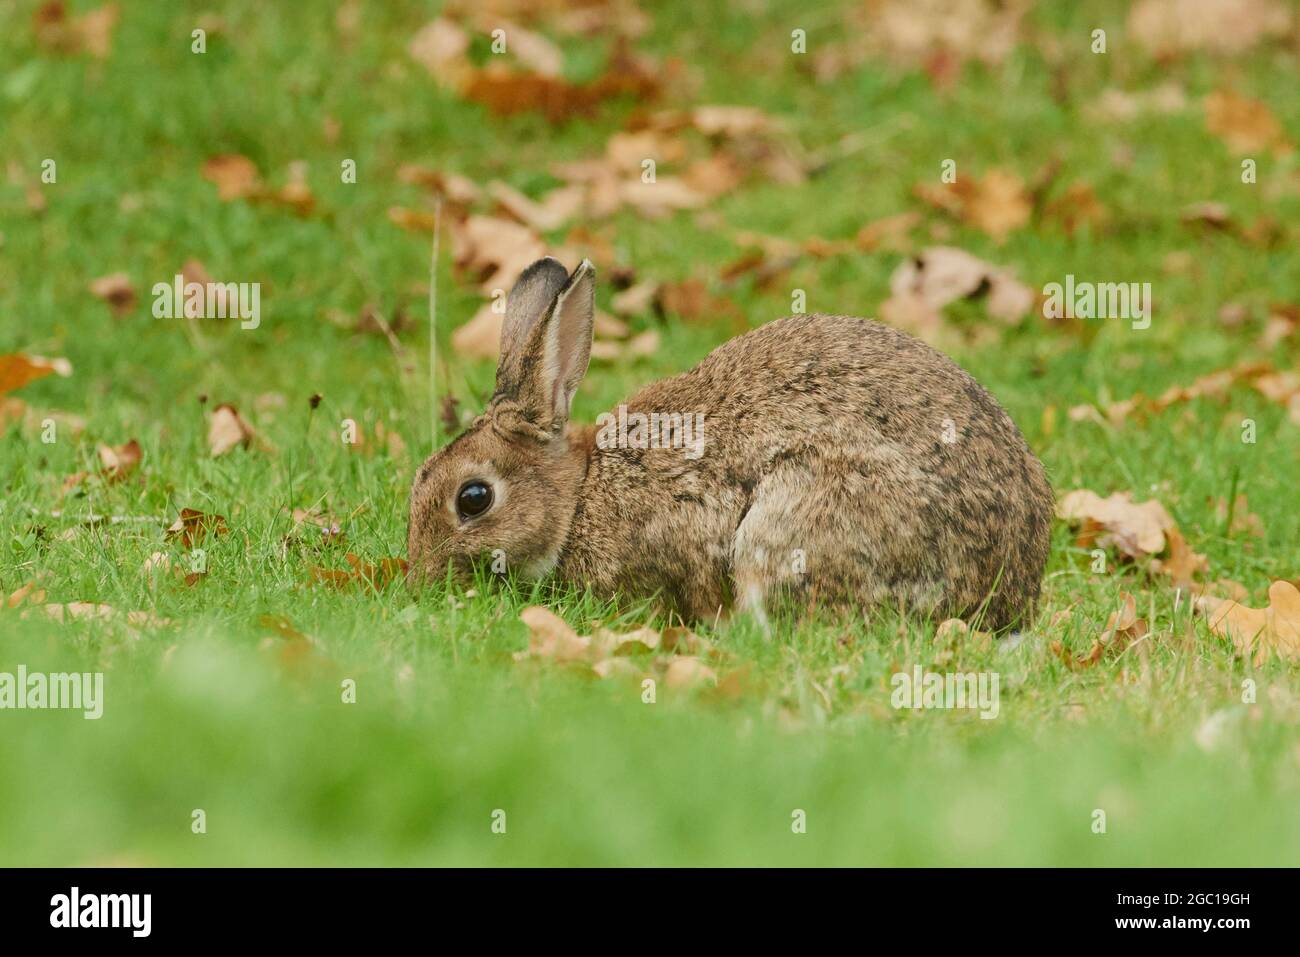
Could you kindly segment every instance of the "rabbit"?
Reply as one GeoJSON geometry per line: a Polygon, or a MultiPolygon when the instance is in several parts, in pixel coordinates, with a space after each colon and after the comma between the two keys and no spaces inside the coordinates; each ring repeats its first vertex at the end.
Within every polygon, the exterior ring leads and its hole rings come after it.
{"type": "Polygon", "coordinates": [[[977,617],[981,627],[999,630],[1032,622],[1048,551],[1054,499],[1042,465],[1006,412],[972,377],[943,354],[905,333],[866,319],[807,313],[778,319],[722,344],[691,370],[645,387],[594,426],[569,423],[571,401],[588,368],[593,332],[595,269],[586,259],[571,274],[556,259],[544,258],[523,271],[507,300],[494,395],[469,428],[423,463],[412,484],[407,555],[414,581],[468,574],[476,561],[497,559],[526,581],[551,577],[607,597],[657,597],[688,622],[748,610],[767,623],[767,610],[787,599],[854,609],[885,605],[946,617],[977,617]],[[636,413],[660,413],[658,443],[634,428],[618,437],[612,423],[636,420],[636,413]]]}

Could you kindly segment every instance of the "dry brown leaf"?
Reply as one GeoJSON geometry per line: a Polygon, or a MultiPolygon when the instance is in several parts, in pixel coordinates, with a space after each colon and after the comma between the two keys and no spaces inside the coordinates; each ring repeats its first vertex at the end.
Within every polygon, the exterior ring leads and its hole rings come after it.
{"type": "Polygon", "coordinates": [[[1104,406],[1105,420],[1089,406],[1076,406],[1070,410],[1070,417],[1077,421],[1089,419],[1118,425],[1134,413],[1160,413],[1174,405],[1202,398],[1224,400],[1233,386],[1244,385],[1252,387],[1267,399],[1289,408],[1294,407],[1300,394],[1300,376],[1290,372],[1277,373],[1267,362],[1245,361],[1226,369],[1217,370],[1200,377],[1187,386],[1173,386],[1154,399],[1138,394],[1127,399],[1104,406]]]}
{"type": "Polygon", "coordinates": [[[1060,641],[1053,641],[1049,647],[1071,670],[1090,667],[1097,664],[1107,655],[1114,657],[1124,651],[1129,645],[1145,636],[1148,632],[1147,622],[1137,617],[1135,599],[1130,593],[1121,592],[1121,608],[1111,614],[1101,635],[1093,643],[1088,653],[1077,658],[1066,650],[1060,641]]]}
{"type": "Polygon", "coordinates": [[[659,91],[659,80],[653,68],[632,53],[625,41],[620,38],[605,73],[590,84],[573,84],[559,77],[543,75],[535,72],[515,72],[503,64],[493,63],[484,69],[474,71],[462,86],[462,94],[469,100],[483,104],[494,114],[504,116],[525,112],[541,112],[553,123],[559,124],[576,117],[591,116],[605,100],[628,94],[640,100],[648,99],[659,91]]]}
{"type": "Polygon", "coordinates": [[[517,659],[524,657],[538,657],[552,659],[558,662],[585,661],[590,657],[592,638],[579,636],[563,619],[542,606],[530,606],[521,611],[520,618],[530,631],[528,652],[515,655],[517,659]]]}
{"type": "Polygon", "coordinates": [[[409,567],[407,561],[399,557],[383,558],[376,564],[364,562],[359,556],[349,552],[345,557],[351,570],[332,569],[309,565],[309,577],[312,582],[322,583],[341,590],[349,588],[355,583],[361,582],[374,589],[383,589],[393,582],[404,577],[409,567]]]}
{"type": "Polygon", "coordinates": [[[440,85],[450,89],[458,89],[465,84],[472,72],[472,67],[467,58],[470,41],[469,35],[456,23],[444,17],[439,17],[424,26],[413,36],[407,48],[408,53],[413,59],[422,64],[440,85]]]}
{"type": "Polygon", "coordinates": [[[89,53],[96,59],[105,60],[111,52],[113,31],[119,16],[118,4],[110,3],[75,17],[69,17],[63,0],[47,0],[33,14],[33,28],[38,45],[50,51],[65,54],[89,53]]]}
{"type": "Polygon", "coordinates": [[[617,314],[627,316],[640,315],[649,311],[656,301],[659,293],[659,283],[651,281],[646,281],[631,286],[613,295],[611,299],[611,306],[617,314]]]}
{"type": "Polygon", "coordinates": [[[663,218],[678,210],[687,210],[700,208],[708,202],[709,197],[693,188],[684,179],[668,176],[658,176],[654,182],[645,182],[640,178],[626,178],[618,183],[617,194],[620,204],[632,207],[648,218],[663,218]]]}
{"type": "Polygon", "coordinates": [[[713,295],[701,279],[690,278],[680,282],[660,284],[657,290],[657,304],[665,314],[678,316],[685,321],[712,323],[724,318],[737,322],[743,321],[743,314],[731,300],[713,295]]]}
{"type": "Polygon", "coordinates": [[[483,359],[495,361],[499,356],[501,332],[504,321],[504,315],[496,310],[492,302],[486,302],[468,322],[454,330],[451,337],[451,345],[456,354],[467,359],[483,359]]]}
{"type": "Polygon", "coordinates": [[[40,575],[37,579],[26,583],[11,593],[3,603],[3,607],[15,608],[22,604],[40,605],[45,602],[45,590],[38,587],[40,575]]]}
{"type": "Polygon", "coordinates": [[[593,635],[593,641],[600,647],[608,650],[611,656],[624,656],[651,653],[660,648],[661,634],[653,628],[643,626],[627,633],[615,633],[602,628],[593,635]]]}
{"type": "Polygon", "coordinates": [[[472,214],[462,222],[452,224],[453,258],[457,266],[471,276],[480,281],[480,287],[490,295],[496,290],[508,291],[527,266],[548,254],[548,246],[533,230],[510,219],[472,214]]]}
{"type": "Polygon", "coordinates": [[[1010,271],[992,265],[960,249],[951,247],[930,247],[904,260],[894,272],[890,279],[891,297],[880,307],[881,318],[888,323],[917,333],[924,338],[931,336],[942,326],[942,308],[959,299],[985,296],[986,308],[991,316],[1007,324],[1017,324],[1031,311],[1038,298],[1034,290],[1020,282],[1010,271]]]}
{"type": "Polygon", "coordinates": [[[645,129],[630,132],[622,131],[614,133],[606,143],[605,158],[616,171],[640,176],[645,160],[654,160],[656,167],[680,162],[686,156],[686,146],[682,140],[661,130],[653,129],[645,129]]]}
{"type": "Polygon", "coordinates": [[[776,120],[756,107],[728,105],[707,105],[695,107],[691,112],[690,120],[695,129],[706,136],[714,136],[733,139],[748,136],[765,136],[775,131],[778,125],[776,120]]]}
{"type": "Polygon", "coordinates": [[[1062,195],[1048,203],[1044,211],[1045,217],[1060,224],[1068,235],[1072,235],[1081,228],[1087,227],[1095,229],[1103,225],[1109,218],[1109,213],[1105,206],[1100,202],[1091,186],[1085,182],[1079,181],[1070,185],[1062,195]]]}
{"type": "Polygon", "coordinates": [[[155,583],[157,574],[170,574],[173,578],[188,586],[193,586],[207,576],[205,571],[191,572],[187,573],[181,566],[173,564],[171,557],[165,552],[154,552],[145,562],[142,569],[144,575],[150,579],[151,586],[155,583]]]}
{"type": "Polygon", "coordinates": [[[966,222],[986,233],[998,244],[1004,242],[1008,235],[1028,223],[1032,212],[1032,201],[1023,181],[1018,176],[1003,170],[991,169],[981,178],[962,177],[954,185],[962,199],[962,215],[966,222]]]}
{"type": "Polygon", "coordinates": [[[705,684],[716,684],[718,679],[715,671],[698,658],[689,656],[673,658],[668,665],[664,679],[665,686],[670,689],[682,689],[695,687],[705,684]]]}
{"type": "Polygon", "coordinates": [[[624,342],[604,340],[593,340],[590,358],[597,361],[616,361],[622,359],[633,359],[651,356],[657,353],[660,340],[659,333],[655,330],[647,330],[624,342]]]}
{"type": "Polygon", "coordinates": [[[218,457],[239,446],[247,448],[255,437],[255,432],[232,404],[225,403],[215,407],[211,418],[208,435],[208,443],[212,457],[218,457]]]}
{"type": "Polygon", "coordinates": [[[910,211],[873,221],[862,226],[854,240],[859,249],[869,252],[881,251],[886,252],[909,253],[913,247],[911,233],[921,222],[920,214],[910,211]]]}
{"type": "Polygon", "coordinates": [[[466,176],[407,163],[400,166],[398,170],[398,179],[402,182],[421,186],[441,195],[450,203],[467,206],[472,205],[482,199],[483,191],[479,185],[466,176]]]}
{"type": "MultiPolygon", "coordinates": [[[[53,603],[26,608],[21,613],[22,617],[27,618],[37,611],[43,612],[46,616],[56,621],[64,623],[74,620],[113,620],[119,618],[120,613],[110,605],[86,602],[71,602],[69,603],[53,603]]],[[[132,611],[125,613],[125,621],[132,628],[140,629],[160,627],[169,624],[169,620],[161,618],[150,612],[144,611],[132,611]]]]}
{"type": "Polygon", "coordinates": [[[315,205],[315,198],[307,181],[306,164],[301,161],[295,161],[289,165],[287,180],[284,186],[277,189],[264,189],[250,197],[261,202],[285,207],[303,218],[311,213],[315,205]]]}
{"type": "Polygon", "coordinates": [[[97,450],[101,465],[101,470],[107,482],[119,481],[131,473],[142,459],[142,450],[137,440],[131,439],[127,443],[117,446],[99,445],[97,450]]]}
{"type": "Polygon", "coordinates": [[[511,21],[486,16],[481,20],[492,29],[502,29],[505,33],[506,51],[517,59],[521,64],[540,76],[558,78],[562,75],[564,60],[562,51],[545,36],[526,29],[511,21]]]}
{"type": "Polygon", "coordinates": [[[1151,569],[1157,573],[1168,575],[1175,587],[1186,588],[1194,587],[1196,576],[1208,574],[1209,564],[1206,556],[1192,550],[1177,527],[1165,530],[1169,553],[1166,558],[1153,561],[1151,569]]]}
{"type": "Polygon", "coordinates": [[[995,0],[882,0],[862,9],[867,43],[899,66],[924,68],[931,73],[956,71],[964,60],[972,59],[989,64],[1002,63],[1019,42],[1020,24],[1031,5],[1023,2],[1000,3],[995,0]]]}
{"type": "Polygon", "coordinates": [[[179,518],[166,530],[165,538],[169,540],[180,538],[183,548],[190,548],[203,542],[209,533],[215,536],[228,534],[229,529],[223,516],[205,513],[191,508],[182,508],[179,518]]]}
{"type": "Polygon", "coordinates": [[[436,225],[436,217],[432,211],[412,210],[404,207],[394,206],[387,209],[388,220],[403,229],[412,232],[433,232],[436,225]]]}
{"type": "Polygon", "coordinates": [[[1205,615],[1212,633],[1230,639],[1239,654],[1251,657],[1256,665],[1262,664],[1274,655],[1289,661],[1300,661],[1300,590],[1291,582],[1278,580],[1269,587],[1269,607],[1254,609],[1236,602],[1207,596],[1199,596],[1195,602],[1196,610],[1205,615]]]}
{"type": "Polygon", "coordinates": [[[529,629],[529,648],[512,656],[517,661],[540,659],[568,665],[577,665],[601,678],[643,676],[642,666],[634,663],[632,658],[645,662],[645,655],[656,655],[649,664],[663,673],[667,687],[682,688],[704,683],[716,683],[718,677],[698,656],[720,657],[708,642],[684,627],[671,627],[659,630],[644,626],[622,634],[600,627],[590,636],[580,636],[562,619],[544,607],[530,606],[521,613],[521,619],[529,629]]]}
{"type": "Polygon", "coordinates": [[[86,602],[71,602],[67,603],[51,603],[40,606],[42,611],[49,617],[60,622],[66,622],[72,620],[86,620],[90,619],[103,620],[112,618],[115,614],[115,610],[111,605],[86,602]]]}
{"type": "Polygon", "coordinates": [[[64,358],[49,359],[41,356],[15,353],[0,355],[0,397],[17,390],[31,382],[52,374],[68,377],[73,372],[70,362],[64,358]]]}
{"type": "Polygon", "coordinates": [[[260,175],[255,164],[245,156],[234,154],[225,154],[212,157],[203,164],[202,176],[217,185],[219,200],[230,201],[257,195],[261,189],[260,175]]]}
{"type": "Polygon", "coordinates": [[[1206,596],[1240,602],[1249,597],[1250,591],[1242,583],[1229,579],[1221,579],[1216,581],[1196,585],[1193,591],[1196,596],[1206,596]]]}
{"type": "Polygon", "coordinates": [[[1232,152],[1242,155],[1266,151],[1279,155],[1291,152],[1292,148],[1279,121],[1264,102],[1225,91],[1216,91],[1205,97],[1206,129],[1221,138],[1232,152]]]}
{"type": "Polygon", "coordinates": [[[635,679],[643,678],[644,673],[641,667],[629,657],[613,657],[598,661],[591,665],[591,669],[599,678],[606,679],[621,677],[635,679]]]}
{"type": "Polygon", "coordinates": [[[1115,546],[1120,553],[1132,559],[1159,554],[1166,548],[1166,532],[1177,526],[1162,505],[1154,499],[1135,504],[1130,492],[1117,492],[1104,499],[1090,490],[1082,489],[1072,491],[1063,496],[1057,506],[1057,516],[1072,524],[1082,525],[1080,542],[1086,547],[1095,541],[1101,548],[1115,546]]]}
{"type": "Polygon", "coordinates": [[[524,225],[538,232],[550,232],[561,228],[581,211],[585,198],[585,190],[572,187],[561,187],[550,191],[539,201],[535,201],[502,181],[494,181],[488,184],[488,192],[501,208],[524,225]]]}
{"type": "Polygon", "coordinates": [[[744,179],[745,172],[738,162],[726,153],[718,153],[712,156],[692,163],[683,174],[683,180],[686,188],[707,201],[711,201],[737,188],[744,179]]]}
{"type": "Polygon", "coordinates": [[[1092,115],[1104,120],[1120,122],[1132,121],[1149,114],[1165,115],[1179,112],[1187,106],[1187,99],[1182,87],[1172,82],[1164,82],[1148,90],[1130,92],[1114,88],[1105,89],[1094,103],[1087,108],[1092,115]]]}
{"type": "Polygon", "coordinates": [[[1247,494],[1239,493],[1230,507],[1227,498],[1219,498],[1213,502],[1216,519],[1227,526],[1226,532],[1230,536],[1242,534],[1254,537],[1263,537],[1265,533],[1264,523],[1260,516],[1250,511],[1247,494]]]}
{"type": "Polygon", "coordinates": [[[1128,10],[1127,33],[1150,53],[1160,57],[1196,51],[1230,55],[1243,53],[1264,40],[1285,36],[1290,29],[1292,14],[1284,0],[1139,0],[1128,10]]]}
{"type": "Polygon", "coordinates": [[[136,294],[127,275],[119,272],[94,279],[89,286],[90,292],[98,298],[109,304],[116,316],[125,315],[133,310],[137,302],[136,294]]]}
{"type": "Polygon", "coordinates": [[[292,641],[310,641],[309,636],[297,629],[288,618],[282,615],[262,615],[257,620],[259,625],[271,631],[279,637],[292,641]]]}

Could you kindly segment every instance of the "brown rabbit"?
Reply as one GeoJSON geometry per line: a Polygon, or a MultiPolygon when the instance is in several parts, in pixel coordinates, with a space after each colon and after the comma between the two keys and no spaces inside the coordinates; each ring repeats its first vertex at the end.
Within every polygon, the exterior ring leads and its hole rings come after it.
{"type": "Polygon", "coordinates": [[[1005,411],[970,375],[934,349],[892,328],[859,318],[817,314],[786,317],[724,343],[689,372],[648,385],[597,426],[569,424],[570,403],[588,365],[593,329],[594,268],[586,260],[573,272],[548,257],[525,269],[509,296],[494,396],[469,429],[422,464],[412,487],[408,547],[413,577],[437,577],[495,557],[528,580],[548,575],[605,596],[659,596],[688,620],[711,617],[734,602],[763,618],[765,607],[782,596],[841,605],[891,604],[944,616],[981,616],[985,627],[1001,628],[1032,619],[1048,550],[1053,497],[1041,465],[1005,411]]]}

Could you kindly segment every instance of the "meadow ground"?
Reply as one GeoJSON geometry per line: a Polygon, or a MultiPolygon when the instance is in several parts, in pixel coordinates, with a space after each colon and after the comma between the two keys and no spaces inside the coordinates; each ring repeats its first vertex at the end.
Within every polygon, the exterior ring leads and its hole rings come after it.
{"type": "MultiPolygon", "coordinates": [[[[333,587],[311,571],[403,554],[409,482],[431,443],[427,298],[432,192],[404,164],[543,196],[561,184],[554,164],[603,157],[612,136],[652,112],[713,104],[757,106],[799,149],[798,176],[753,167],[702,206],[656,218],[636,203],[562,223],[542,240],[598,259],[601,309],[614,313],[610,277],[702,285],[722,315],[675,306],[626,311],[631,335],[655,331],[654,345],[593,364],[574,411],[589,420],[643,382],[687,368],[732,334],[791,312],[792,289],[805,290],[810,310],[877,316],[905,254],[946,244],[1010,269],[1031,288],[1076,278],[1153,283],[1152,321],[991,319],[984,296],[947,305],[935,336],[1005,405],[1047,467],[1057,495],[1082,488],[1160,501],[1203,566],[1198,583],[1236,581],[1259,609],[1272,581],[1300,577],[1300,421],[1243,374],[1204,394],[1106,414],[1111,402],[1156,395],[1245,361],[1295,369],[1300,179],[1287,138],[1300,129],[1296,28],[1234,55],[1194,49],[1158,57],[1140,43],[1121,3],[1040,4],[1014,25],[1015,43],[1000,51],[991,29],[968,49],[896,58],[864,5],[650,3],[634,50],[657,63],[658,99],[614,95],[559,123],[532,109],[503,116],[433,75],[408,48],[438,4],[124,4],[102,56],[36,3],[0,0],[0,353],[66,357],[72,370],[15,389],[0,424],[0,597],[34,586],[0,613],[0,671],[104,671],[104,712],[0,710],[0,864],[450,864],[1285,865],[1300,859],[1300,698],[1294,660],[1239,654],[1143,554],[1132,560],[1057,523],[1039,621],[1014,644],[936,637],[935,623],[883,610],[845,618],[815,611],[781,621],[770,639],[742,621],[697,627],[716,649],[720,686],[666,687],[647,705],[641,683],[513,657],[529,643],[520,610],[545,603],[581,632],[655,623],[651,607],[483,581],[478,588],[333,587]],[[261,324],[155,319],[149,289],[192,259],[220,280],[261,282],[261,324]],[[942,672],[997,672],[1000,713],[891,708],[891,675],[918,665],[942,672]],[[274,190],[303,162],[300,191],[278,201],[221,200],[204,163],[246,156],[274,190]],[[236,405],[261,439],[214,457],[208,440],[217,404],[236,405]],[[725,269],[755,247],[745,232],[788,240],[796,251],[781,270],[725,269]],[[1206,114],[1221,93],[1263,101],[1266,114],[1217,133],[1206,114]],[[190,543],[165,531],[186,508],[224,517],[227,531],[190,543]],[[1128,593],[1143,620],[1082,665],[1128,593]],[[976,183],[975,199],[934,201],[945,158],[976,183]],[[134,440],[143,454],[115,482],[97,449],[134,440]],[[104,302],[89,285],[123,272],[135,301],[104,302]],[[157,553],[188,574],[199,546],[207,572],[190,584],[146,563],[157,553]],[[41,606],[76,602],[110,609],[58,620],[41,606]],[[295,509],[337,520],[341,536],[294,519],[295,509]],[[368,305],[393,334],[354,327],[368,305]],[[906,214],[875,244],[862,227],[906,214]],[[983,196],[996,169],[1017,185],[983,196]],[[190,51],[196,24],[208,30],[206,53],[190,51]],[[793,29],[806,30],[808,53],[791,52],[793,29]],[[1090,51],[1096,28],[1107,30],[1107,53],[1090,51]],[[340,441],[349,418],[365,442],[340,441]]],[[[492,387],[493,363],[458,353],[450,335],[485,303],[482,276],[452,265],[458,216],[449,198],[438,282],[440,381],[469,416],[492,387]]],[[[594,83],[612,56],[614,27],[586,36],[524,18],[561,50],[567,81],[594,83]]],[[[446,16],[471,35],[465,70],[485,68],[492,26],[452,9],[446,16]]],[[[686,129],[690,150],[730,148],[686,129]]]]}

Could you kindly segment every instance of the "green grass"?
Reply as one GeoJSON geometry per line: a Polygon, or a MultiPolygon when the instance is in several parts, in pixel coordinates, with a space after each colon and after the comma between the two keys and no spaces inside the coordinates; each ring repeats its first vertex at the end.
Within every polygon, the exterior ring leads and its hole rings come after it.
{"type": "MultiPolygon", "coordinates": [[[[879,613],[849,622],[825,614],[781,623],[771,640],[742,623],[701,628],[748,675],[737,698],[665,689],[647,706],[637,685],[512,661],[527,639],[518,611],[543,601],[578,627],[647,619],[639,605],[617,611],[581,595],[507,589],[336,591],[309,582],[309,565],[344,567],[347,550],[373,560],[404,551],[406,491],[430,440],[428,390],[402,381],[386,340],[343,331],[326,314],[405,308],[415,322],[402,341],[414,357],[426,356],[428,239],[390,224],[389,206],[428,207],[427,195],[395,174],[408,161],[541,192],[551,163],[595,155],[636,109],[626,101],[558,128],[535,115],[498,119],[438,88],[404,49],[435,10],[367,5],[360,35],[340,40],[333,5],[221,4],[225,28],[202,57],[189,53],[189,32],[209,4],[127,5],[107,62],[44,53],[31,43],[32,3],[0,0],[0,146],[29,179],[52,157],[59,169],[43,215],[28,211],[21,186],[0,183],[0,350],[68,356],[75,374],[36,381],[18,394],[34,409],[84,416],[86,430],[43,445],[38,424],[0,435],[0,593],[39,578],[50,602],[93,601],[167,620],[138,630],[121,621],[56,623],[0,607],[0,670],[105,670],[105,717],[39,710],[0,712],[0,864],[880,864],[1279,865],[1300,856],[1300,695],[1294,666],[1241,661],[1140,567],[1095,574],[1065,528],[1056,529],[1040,622],[1013,651],[961,647],[944,663],[929,623],[879,613]],[[264,283],[260,329],[201,322],[199,339],[149,313],[148,288],[197,257],[215,278],[264,283]],[[892,710],[889,676],[914,664],[1001,673],[1001,716],[892,710]],[[219,202],[199,167],[218,153],[246,153],[276,185],[291,161],[306,160],[318,210],[305,220],[273,207],[219,202]],[[193,587],[149,579],[140,568],[158,550],[189,560],[162,532],[184,506],[225,515],[231,533],[205,542],[209,575],[193,587]],[[1072,673],[1047,647],[1053,638],[1083,652],[1124,592],[1135,593],[1156,637],[1116,660],[1072,673]],[[207,456],[205,411],[223,400],[237,404],[275,449],[207,456]],[[130,481],[62,490],[66,475],[95,468],[95,446],[136,437],[145,454],[130,481]],[[265,616],[283,616],[320,644],[317,660],[284,668],[265,616]],[[127,271],[143,301],[120,319],[86,290],[93,277],[127,271]],[[370,439],[379,419],[405,439],[405,454],[342,447],[338,423],[352,417],[370,439]],[[292,523],[290,511],[315,505],[345,520],[346,543],[321,543],[292,523]],[[1212,714],[1223,724],[1216,748],[1200,748],[1195,734],[1212,714]],[[342,159],[357,160],[357,184],[339,182],[342,159]],[[89,513],[139,519],[84,528],[89,513]],[[1051,613],[1068,608],[1072,624],[1049,632],[1051,613]],[[357,681],[357,703],[341,702],[342,679],[357,681]],[[207,834],[191,833],[193,809],[207,812],[207,834]],[[491,832],[493,810],[506,810],[507,834],[491,832]],[[1094,808],[1107,812],[1107,834],[1092,833],[1094,808]],[[1258,683],[1258,702],[1242,704],[1244,679],[1258,683]],[[807,833],[791,833],[794,810],[807,812],[807,833]],[[322,131],[326,114],[340,124],[334,145],[322,131]]],[[[1229,63],[1198,57],[1160,66],[1123,44],[1121,3],[1046,4],[1029,19],[1034,33],[1070,46],[1066,102],[1054,98],[1052,67],[1028,44],[999,67],[968,66],[950,93],[874,61],[822,85],[795,68],[788,32],[805,19],[811,46],[844,39],[839,7],[823,2],[797,14],[675,1],[657,5],[639,50],[686,65],[694,103],[748,103],[780,116],[809,150],[863,131],[873,144],[796,188],[755,180],[698,215],[651,222],[626,211],[598,228],[642,278],[708,278],[739,254],[732,230],[844,240],[878,217],[916,209],[953,244],[1016,270],[1031,286],[1076,277],[1154,282],[1157,313],[1149,331],[1103,321],[1086,338],[1031,319],[994,342],[951,350],[1012,412],[1060,491],[1081,487],[1159,497],[1217,577],[1242,581],[1258,606],[1271,579],[1300,576],[1299,428],[1252,390],[1180,406],[1115,431],[1066,417],[1070,405],[1160,390],[1249,357],[1294,367],[1295,342],[1265,353],[1255,344],[1266,303],[1300,301],[1294,251],[1300,199],[1275,185],[1296,169],[1263,156],[1258,186],[1240,184],[1237,158],[1205,130],[1198,98],[1220,86],[1265,99],[1290,131],[1300,130],[1295,54],[1276,47],[1229,63]],[[965,172],[1001,166],[1029,179],[1054,156],[1063,164],[1056,186],[1086,180],[1112,213],[1108,228],[1073,235],[1039,220],[1002,244],[924,209],[910,191],[951,156],[965,172]],[[1167,79],[1185,87],[1188,109],[1122,126],[1091,119],[1085,108],[1108,86],[1142,90],[1167,79]],[[1272,215],[1286,235],[1273,249],[1187,228],[1179,210],[1203,199],[1226,202],[1241,223],[1272,215]],[[1212,504],[1236,488],[1263,522],[1263,537],[1228,535],[1212,504]],[[1246,329],[1225,329],[1216,314],[1234,300],[1253,309],[1246,329]],[[1228,411],[1257,420],[1259,442],[1244,445],[1228,411]],[[1112,54],[1087,54],[1088,32],[1108,28],[1112,54]],[[1189,273],[1164,270],[1171,251],[1192,255],[1189,273]]],[[[810,310],[874,315],[900,256],[881,253],[803,260],[768,294],[743,283],[725,291],[754,326],[789,312],[789,288],[808,289],[810,310]]],[[[645,380],[685,369],[732,333],[729,324],[645,320],[664,337],[656,357],[595,367],[580,391],[575,415],[588,420],[645,380]]],[[[479,294],[443,260],[439,281],[442,340],[478,307],[479,294]]],[[[450,361],[446,381],[468,407],[491,385],[491,366],[450,361]]],[[[558,36],[575,77],[598,74],[609,44],[558,36]]]]}

